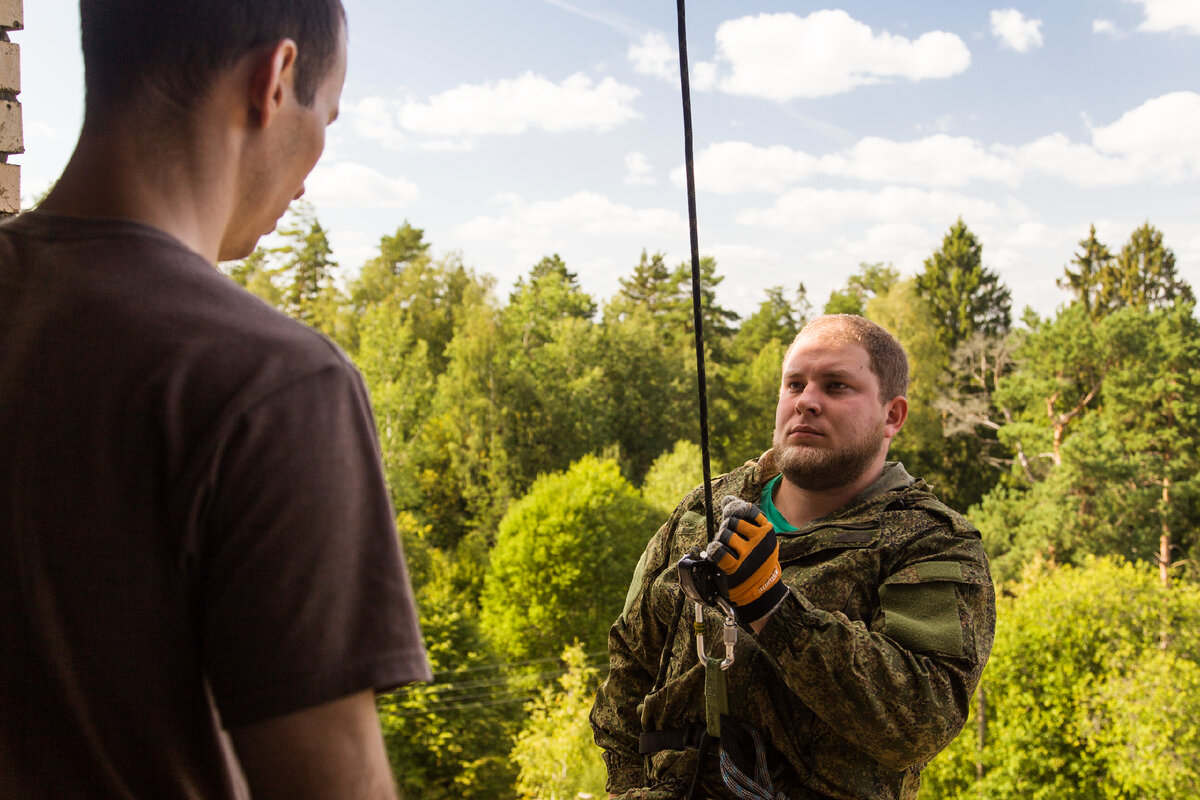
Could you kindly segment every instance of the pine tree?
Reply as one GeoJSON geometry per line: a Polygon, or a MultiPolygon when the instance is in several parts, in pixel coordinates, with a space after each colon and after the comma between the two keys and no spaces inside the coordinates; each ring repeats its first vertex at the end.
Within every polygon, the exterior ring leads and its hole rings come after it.
{"type": "Polygon", "coordinates": [[[994,335],[1006,333],[1011,325],[1011,302],[1009,289],[1002,284],[998,274],[982,265],[982,246],[960,217],[944,237],[941,248],[924,261],[924,271],[916,276],[917,288],[928,304],[938,327],[938,339],[948,353],[977,332],[994,335]]]}
{"type": "Polygon", "coordinates": [[[1110,270],[1114,257],[1108,247],[1097,239],[1095,225],[1091,224],[1087,238],[1078,242],[1082,250],[1072,258],[1071,263],[1077,265],[1078,271],[1073,273],[1068,265],[1065,269],[1065,276],[1057,280],[1058,287],[1071,292],[1074,296],[1074,302],[1081,303],[1089,315],[1095,316],[1101,310],[1100,289],[1101,276],[1110,270]]]}

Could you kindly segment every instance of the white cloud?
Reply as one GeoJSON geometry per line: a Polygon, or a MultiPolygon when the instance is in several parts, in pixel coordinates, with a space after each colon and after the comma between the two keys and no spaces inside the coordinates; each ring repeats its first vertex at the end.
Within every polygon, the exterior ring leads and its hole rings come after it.
{"type": "Polygon", "coordinates": [[[1097,149],[1107,153],[1153,162],[1160,178],[1167,180],[1200,176],[1200,105],[1200,94],[1192,92],[1173,92],[1150,100],[1123,115],[1112,124],[1093,130],[1093,141],[1097,149]]]}
{"type": "Polygon", "coordinates": [[[1150,100],[1127,112],[1110,125],[1092,128],[1092,143],[1073,142],[1063,133],[1051,134],[1016,148],[1000,146],[995,148],[998,153],[1011,157],[1024,168],[1057,177],[1079,186],[1114,186],[1143,184],[1149,182],[1169,184],[1200,178],[1200,138],[1191,133],[1200,127],[1200,95],[1192,92],[1174,92],[1150,100]]]}
{"type": "Polygon", "coordinates": [[[821,171],[827,174],[851,177],[866,181],[927,186],[961,187],[974,180],[997,181],[1015,185],[1019,177],[1019,168],[1010,160],[989,152],[975,139],[939,134],[908,142],[898,142],[876,137],[865,137],[848,150],[821,159],[821,171]]]}
{"type": "Polygon", "coordinates": [[[411,206],[419,197],[419,189],[414,183],[402,177],[389,177],[369,167],[357,163],[340,161],[331,163],[322,161],[312,173],[306,182],[306,194],[316,205],[333,208],[403,209],[411,206]]]}
{"type": "Polygon", "coordinates": [[[1200,4],[1193,0],[1128,0],[1128,1],[1142,4],[1145,17],[1138,30],[1150,32],[1169,32],[1178,30],[1195,35],[1200,35],[1200,4]]]}
{"type": "MultiPolygon", "coordinates": [[[[916,271],[921,265],[923,260],[938,244],[940,233],[932,227],[911,222],[873,224],[864,232],[835,239],[830,246],[811,253],[811,259],[819,265],[843,269],[853,264],[887,262],[904,272],[916,271]]],[[[811,299],[819,305],[824,304],[824,299],[814,295],[811,299]]]]}
{"type": "Polygon", "coordinates": [[[337,227],[326,231],[338,263],[344,269],[336,276],[341,279],[351,279],[358,274],[358,269],[367,261],[378,256],[380,252],[380,237],[361,230],[347,229],[337,227]]]}
{"type": "MultiPolygon", "coordinates": [[[[817,175],[852,178],[873,183],[894,183],[933,187],[960,187],[976,180],[996,181],[1012,185],[1018,182],[1022,168],[1013,160],[989,151],[976,140],[940,134],[908,142],[899,142],[868,136],[847,149],[818,158],[782,145],[763,147],[736,141],[716,143],[705,148],[696,157],[697,188],[719,194],[750,192],[777,193],[817,175]]],[[[681,167],[672,171],[671,176],[676,185],[683,185],[684,173],[681,167]]]]}
{"type": "Polygon", "coordinates": [[[679,75],[679,59],[677,51],[661,33],[649,33],[644,36],[641,41],[630,45],[627,52],[628,59],[635,72],[678,83],[679,75]]]}
{"type": "Polygon", "coordinates": [[[407,130],[438,136],[518,135],[532,128],[554,133],[573,131],[605,132],[640,116],[630,104],[640,93],[638,89],[620,84],[609,76],[596,84],[582,72],[572,75],[557,84],[530,71],[517,78],[478,85],[463,85],[431,97],[428,102],[405,102],[399,111],[400,124],[407,130]]]}
{"type": "Polygon", "coordinates": [[[516,248],[535,241],[540,251],[557,245],[566,234],[585,234],[589,236],[609,237],[634,234],[652,238],[677,237],[688,229],[686,223],[677,211],[657,208],[639,209],[614,202],[597,193],[581,191],[557,200],[528,202],[512,194],[495,197],[495,202],[504,207],[498,215],[477,217],[456,227],[454,234],[467,239],[495,239],[508,241],[516,248]]]}
{"type": "Polygon", "coordinates": [[[472,139],[466,138],[458,139],[428,139],[421,142],[419,146],[422,150],[434,152],[461,152],[473,149],[475,143],[472,139]]]}
{"type": "Polygon", "coordinates": [[[1011,202],[1004,209],[996,203],[961,194],[904,187],[889,186],[878,190],[835,190],[804,188],[791,189],[780,196],[771,207],[743,210],[735,219],[740,224],[777,230],[802,232],[821,231],[853,223],[906,223],[916,226],[929,219],[945,219],[948,224],[960,216],[974,220],[986,220],[1004,216],[1024,216],[1025,210],[1011,202]]]}
{"type": "Polygon", "coordinates": [[[343,103],[343,115],[348,119],[351,130],[360,137],[381,143],[390,147],[401,147],[405,145],[406,139],[397,119],[395,111],[396,102],[378,97],[367,97],[354,102],[343,103]]]}
{"type": "Polygon", "coordinates": [[[732,274],[730,268],[748,264],[759,265],[773,265],[781,262],[782,256],[779,251],[761,246],[732,243],[719,243],[701,247],[702,255],[711,256],[717,261],[720,274],[732,274]]]}
{"type": "Polygon", "coordinates": [[[717,64],[710,62],[699,62],[692,65],[690,75],[690,84],[693,89],[697,91],[709,91],[716,87],[717,81],[717,64]]]}
{"type": "Polygon", "coordinates": [[[624,161],[626,169],[626,173],[624,181],[626,184],[645,185],[652,185],[656,183],[655,178],[651,175],[652,167],[647,157],[642,153],[635,151],[627,154],[624,161]]]}
{"type": "Polygon", "coordinates": [[[998,148],[1009,155],[1026,169],[1059,178],[1077,186],[1112,186],[1136,183],[1145,179],[1138,166],[1126,159],[1111,157],[1100,152],[1090,144],[1071,141],[1065,134],[1055,133],[1040,138],[1030,143],[1016,147],[1003,146],[998,148]]]}
{"type": "MultiPolygon", "coordinates": [[[[811,176],[816,171],[817,159],[803,152],[780,145],[760,147],[745,142],[729,141],[709,145],[696,156],[694,163],[698,190],[724,194],[753,191],[776,193],[811,176]]],[[[684,167],[679,167],[672,171],[671,178],[676,185],[683,185],[685,181],[684,167]]]]}
{"type": "Polygon", "coordinates": [[[1099,18],[1092,21],[1092,31],[1097,34],[1102,33],[1115,36],[1119,33],[1114,22],[1107,19],[1099,18]]]}
{"type": "MultiPolygon", "coordinates": [[[[997,144],[989,147],[975,139],[938,134],[905,142],[867,136],[848,148],[818,157],[780,145],[763,147],[740,141],[719,142],[706,147],[696,157],[697,186],[701,190],[718,194],[757,192],[777,194],[817,176],[849,178],[869,183],[935,188],[960,188],[980,180],[1015,186],[1032,174],[1042,174],[1082,187],[1135,185],[1150,182],[1169,184],[1200,179],[1200,118],[1200,93],[1176,92],[1146,101],[1107,126],[1093,127],[1091,142],[1072,141],[1065,133],[1053,133],[1019,146],[997,144]]],[[[683,168],[676,168],[670,176],[675,185],[683,185],[683,168]]]]}
{"type": "Polygon", "coordinates": [[[1020,53],[1024,53],[1035,47],[1042,47],[1043,39],[1040,29],[1042,23],[1041,19],[1028,19],[1018,10],[1011,8],[992,10],[990,16],[991,32],[1004,45],[1020,53]]]}
{"type": "Polygon", "coordinates": [[[723,22],[716,32],[717,52],[714,67],[697,68],[697,72],[708,77],[704,70],[712,70],[712,79],[721,91],[779,101],[828,96],[846,92],[859,86],[881,83],[896,79],[919,80],[948,77],[963,72],[970,64],[970,53],[959,36],[943,31],[928,32],[914,40],[884,32],[877,33],[842,10],[821,10],[804,17],[791,13],[762,14],[723,22]]]}
{"type": "Polygon", "coordinates": [[[406,144],[406,134],[431,137],[434,141],[426,144],[432,149],[468,149],[474,137],[489,135],[518,135],[532,129],[553,133],[580,131],[604,133],[640,116],[631,103],[641,92],[607,77],[597,83],[582,73],[573,74],[559,83],[527,71],[517,78],[479,84],[465,84],[430,97],[426,100],[392,100],[376,97],[365,98],[347,106],[353,130],[360,136],[394,146],[406,144]]]}

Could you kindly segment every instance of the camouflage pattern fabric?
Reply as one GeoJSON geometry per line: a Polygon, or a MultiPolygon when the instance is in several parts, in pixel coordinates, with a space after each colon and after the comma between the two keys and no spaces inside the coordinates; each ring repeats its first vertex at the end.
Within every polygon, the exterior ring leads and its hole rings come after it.
{"type": "MultiPolygon", "coordinates": [[[[792,533],[780,533],[780,558],[789,595],[758,635],[742,628],[727,682],[730,714],[759,731],[769,746],[772,782],[788,800],[827,798],[916,798],[922,767],[957,735],[964,723],[971,698],[992,647],[995,621],[994,590],[978,531],[896,463],[888,463],[881,478],[845,507],[792,533]]],[[[696,769],[697,750],[666,750],[644,757],[637,752],[640,733],[704,723],[704,674],[691,631],[692,605],[682,595],[674,565],[683,554],[707,543],[702,486],[690,493],[650,541],[635,574],[622,614],[609,631],[610,672],[598,691],[591,717],[596,742],[604,749],[609,790],[627,800],[675,800],[683,796],[696,769]]],[[[770,450],[759,459],[713,481],[713,502],[730,493],[756,503],[765,484],[778,473],[770,450]]],[[[701,786],[706,797],[732,800],[735,796],[722,785],[715,749],[703,766],[701,786]]],[[[706,610],[708,655],[721,655],[720,614],[706,610]]]]}

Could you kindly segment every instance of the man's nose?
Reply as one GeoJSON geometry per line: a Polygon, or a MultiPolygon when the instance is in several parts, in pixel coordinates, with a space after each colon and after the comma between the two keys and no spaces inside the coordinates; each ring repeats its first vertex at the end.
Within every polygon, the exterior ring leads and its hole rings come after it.
{"type": "Polygon", "coordinates": [[[298,200],[304,195],[305,191],[305,186],[302,184],[300,188],[294,197],[292,201],[298,200]]]}
{"type": "Polygon", "coordinates": [[[798,413],[820,414],[821,409],[819,393],[810,383],[796,396],[795,403],[795,408],[798,413]]]}

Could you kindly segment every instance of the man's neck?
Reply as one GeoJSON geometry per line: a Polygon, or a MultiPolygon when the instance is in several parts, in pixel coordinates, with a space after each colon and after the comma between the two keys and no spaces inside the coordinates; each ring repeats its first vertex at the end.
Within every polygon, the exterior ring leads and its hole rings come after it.
{"type": "Polygon", "coordinates": [[[227,198],[233,196],[228,187],[229,174],[222,172],[220,158],[207,146],[167,148],[151,135],[130,134],[129,129],[137,130],[135,120],[120,132],[96,133],[85,130],[61,178],[38,208],[46,212],[66,216],[119,219],[142,223],[166,232],[211,262],[216,263],[224,225],[231,212],[227,198]]]}
{"type": "Polygon", "coordinates": [[[800,528],[814,520],[827,515],[843,507],[873,484],[883,474],[884,462],[882,457],[854,481],[843,486],[827,490],[810,490],[799,487],[789,481],[785,474],[781,477],[773,499],[776,509],[795,527],[800,528]]]}

